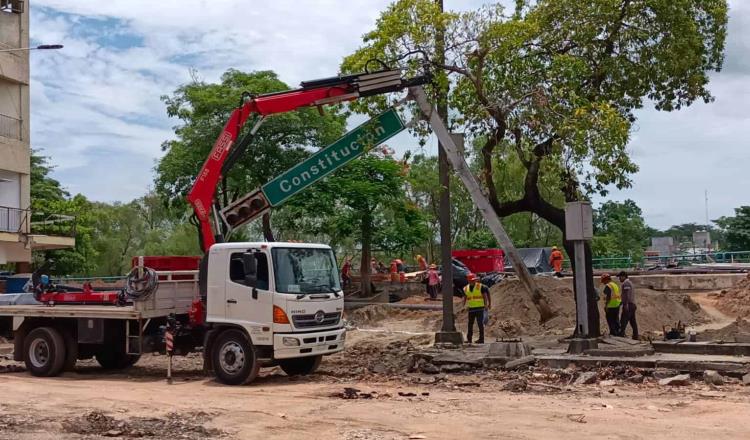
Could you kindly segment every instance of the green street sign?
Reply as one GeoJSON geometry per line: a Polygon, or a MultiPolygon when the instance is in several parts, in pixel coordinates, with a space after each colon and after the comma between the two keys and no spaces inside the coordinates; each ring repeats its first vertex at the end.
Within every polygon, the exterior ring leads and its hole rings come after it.
{"type": "Polygon", "coordinates": [[[272,206],[276,207],[308,186],[328,175],[375,146],[380,144],[403,130],[405,126],[394,109],[389,110],[371,119],[347,133],[341,138],[262,186],[262,191],[272,206]]]}

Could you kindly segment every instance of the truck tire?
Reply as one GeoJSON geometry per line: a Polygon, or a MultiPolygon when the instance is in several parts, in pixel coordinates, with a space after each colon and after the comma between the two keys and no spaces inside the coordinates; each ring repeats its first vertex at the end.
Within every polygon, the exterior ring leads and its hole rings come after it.
{"type": "Polygon", "coordinates": [[[23,356],[26,367],[34,376],[43,377],[50,377],[57,376],[62,370],[65,362],[66,354],[65,343],[61,334],[57,329],[50,327],[40,327],[32,330],[25,338],[24,343],[23,356]]]}
{"type": "Polygon", "coordinates": [[[66,354],[63,369],[64,372],[74,371],[78,358],[78,345],[76,340],[71,331],[67,329],[62,329],[61,332],[65,344],[66,350],[66,354]]]}
{"type": "Polygon", "coordinates": [[[280,360],[279,363],[280,368],[289,376],[300,375],[308,375],[314,373],[320,365],[322,359],[322,355],[308,357],[280,360]]]}
{"type": "Polygon", "coordinates": [[[216,375],[220,382],[229,385],[238,385],[248,383],[254,380],[259,372],[260,366],[255,348],[242,331],[230,329],[220,333],[213,345],[214,349],[212,355],[213,367],[216,375]]]}
{"type": "Polygon", "coordinates": [[[118,370],[128,368],[134,365],[140,359],[140,355],[132,355],[124,353],[124,351],[102,350],[95,355],[97,361],[102,368],[110,370],[118,370]]]}

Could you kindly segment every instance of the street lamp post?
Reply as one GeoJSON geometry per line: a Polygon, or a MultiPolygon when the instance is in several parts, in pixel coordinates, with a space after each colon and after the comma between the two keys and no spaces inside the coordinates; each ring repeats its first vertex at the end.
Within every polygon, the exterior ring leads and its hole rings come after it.
{"type": "Polygon", "coordinates": [[[62,49],[64,46],[61,44],[45,44],[32,47],[16,48],[0,49],[0,53],[9,52],[23,51],[40,50],[49,50],[62,49]]]}

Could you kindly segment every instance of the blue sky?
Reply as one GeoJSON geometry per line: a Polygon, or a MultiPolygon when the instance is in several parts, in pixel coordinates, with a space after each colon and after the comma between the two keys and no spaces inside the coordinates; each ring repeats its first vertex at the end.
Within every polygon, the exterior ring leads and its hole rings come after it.
{"type": "MultiPolygon", "coordinates": [[[[63,43],[64,50],[32,52],[32,145],[49,156],[57,167],[53,174],[69,191],[102,201],[129,200],[145,193],[153,180],[153,166],[162,153],[159,145],[172,137],[172,127],[177,121],[168,119],[160,96],[191,80],[191,69],[206,81],[215,81],[229,67],[244,70],[275,70],[288,85],[337,73],[340,60],[359,46],[362,34],[372,28],[379,12],[390,2],[386,0],[339,0],[252,2],[237,0],[196,1],[100,0],[35,0],[31,2],[31,36],[34,43],[63,43]]],[[[730,29],[725,70],[713,76],[711,87],[717,101],[670,113],[642,110],[629,147],[641,170],[634,178],[634,188],[611,193],[613,199],[633,198],[643,209],[647,222],[657,228],[685,222],[705,222],[704,191],[708,189],[710,218],[732,214],[733,208],[750,202],[747,190],[750,184],[748,140],[750,131],[750,5],[740,0],[731,0],[730,29]]],[[[391,142],[399,150],[416,149],[416,142],[404,132],[391,142]]],[[[445,0],[446,9],[473,8],[483,1],[445,0]]],[[[437,153],[434,139],[425,148],[427,153],[437,153]]]]}

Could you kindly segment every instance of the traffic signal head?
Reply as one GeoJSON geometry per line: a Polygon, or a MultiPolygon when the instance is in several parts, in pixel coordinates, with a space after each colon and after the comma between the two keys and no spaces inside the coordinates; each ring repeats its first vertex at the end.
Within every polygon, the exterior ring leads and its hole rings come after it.
{"type": "Polygon", "coordinates": [[[221,213],[227,225],[231,228],[236,228],[258,217],[270,209],[270,205],[265,196],[259,189],[257,189],[247,194],[223,209],[221,213]]]}

